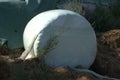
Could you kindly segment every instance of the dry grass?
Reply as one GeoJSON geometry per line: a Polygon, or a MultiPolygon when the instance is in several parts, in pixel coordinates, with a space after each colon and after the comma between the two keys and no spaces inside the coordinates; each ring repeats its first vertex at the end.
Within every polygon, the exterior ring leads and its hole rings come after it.
{"type": "Polygon", "coordinates": [[[120,30],[119,29],[117,30],[111,30],[101,34],[100,39],[99,38],[100,43],[107,46],[111,48],[115,48],[113,49],[120,47],[120,30]]]}
{"type": "MultiPolygon", "coordinates": [[[[25,50],[21,48],[20,49],[16,49],[12,50],[2,48],[1,50],[0,48],[0,52],[3,52],[1,55],[0,53],[0,80],[104,80],[106,79],[101,79],[97,78],[91,74],[87,73],[83,73],[79,72],[73,70],[68,67],[54,68],[50,66],[44,64],[44,61],[40,59],[36,58],[31,59],[24,61],[20,60],[19,58],[20,54],[25,50]],[[8,53],[4,55],[4,53],[8,53]]],[[[108,41],[108,40],[112,43],[108,43],[111,45],[114,44],[114,40],[115,41],[117,45],[119,43],[115,40],[111,39],[111,35],[104,36],[107,32],[105,33],[103,33],[97,36],[98,40],[98,51],[96,59],[94,63],[91,68],[93,70],[97,72],[98,73],[109,76],[113,77],[120,78],[120,55],[119,57],[120,52],[120,48],[118,45],[117,48],[109,48],[111,47],[107,45],[109,44],[101,44],[108,41]],[[104,38],[100,38],[103,36],[105,37],[104,40],[101,40],[104,38]],[[113,41],[110,41],[111,40],[113,41]]],[[[112,30],[114,31],[110,31],[109,34],[116,33],[114,34],[119,33],[119,30],[112,30]]],[[[117,39],[116,37],[120,36],[118,35],[113,35],[112,39],[113,38],[117,39]]],[[[79,68],[81,68],[80,66],[79,68]]]]}

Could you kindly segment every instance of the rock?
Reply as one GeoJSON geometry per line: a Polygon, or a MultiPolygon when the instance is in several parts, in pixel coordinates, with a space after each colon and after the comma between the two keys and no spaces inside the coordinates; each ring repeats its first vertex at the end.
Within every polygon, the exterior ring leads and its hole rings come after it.
{"type": "Polygon", "coordinates": [[[74,12],[67,10],[50,10],[52,11],[47,11],[40,14],[39,14],[29,21],[24,31],[23,38],[23,39],[25,50],[22,54],[21,57],[22,59],[26,59],[41,56],[44,54],[45,63],[52,66],[57,67],[67,66],[74,67],[80,65],[84,67],[85,68],[89,68],[94,61],[94,60],[96,56],[96,38],[95,33],[89,22],[83,17],[80,15],[74,12]]]}

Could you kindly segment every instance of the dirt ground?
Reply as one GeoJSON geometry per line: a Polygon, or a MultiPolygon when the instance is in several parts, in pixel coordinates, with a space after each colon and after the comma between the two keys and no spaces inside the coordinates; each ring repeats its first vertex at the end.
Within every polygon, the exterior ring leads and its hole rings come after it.
{"type": "MultiPolygon", "coordinates": [[[[44,61],[37,58],[31,59],[24,61],[20,60],[19,57],[24,50],[23,48],[22,48],[11,50],[6,47],[1,47],[0,50],[0,80],[108,80],[106,79],[101,79],[89,73],[75,71],[68,67],[60,68],[54,68],[50,66],[44,64],[44,61]]],[[[96,72],[105,76],[113,77],[116,78],[120,79],[120,30],[112,30],[102,33],[96,33],[98,45],[98,49],[97,54],[95,61],[91,67],[90,70],[92,70],[96,72]]],[[[79,68],[81,68],[80,65],[79,68]]]]}

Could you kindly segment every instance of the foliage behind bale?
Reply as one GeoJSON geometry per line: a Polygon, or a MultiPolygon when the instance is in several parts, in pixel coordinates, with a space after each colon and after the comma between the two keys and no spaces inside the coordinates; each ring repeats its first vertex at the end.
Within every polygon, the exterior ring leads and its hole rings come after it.
{"type": "Polygon", "coordinates": [[[83,6],[81,0],[63,0],[61,5],[63,9],[67,9],[78,13],[82,15],[88,19],[88,20],[92,25],[96,32],[103,32],[114,29],[120,29],[120,0],[108,0],[106,3],[106,5],[102,4],[105,3],[101,0],[96,1],[99,3],[95,4],[92,4],[96,6],[96,7],[93,14],[91,15],[86,15],[90,12],[86,12],[83,8],[83,6]]]}
{"type": "Polygon", "coordinates": [[[85,12],[84,11],[80,0],[67,0],[63,2],[65,3],[62,5],[63,10],[64,9],[65,9],[73,11],[78,13],[82,15],[85,15],[85,12]]]}
{"type": "Polygon", "coordinates": [[[114,29],[120,29],[120,1],[118,0],[116,0],[112,2],[109,2],[109,5],[105,6],[102,5],[100,1],[99,5],[97,5],[93,15],[91,17],[90,16],[88,20],[90,21],[95,30],[95,31],[100,32],[102,32],[114,29]]]}

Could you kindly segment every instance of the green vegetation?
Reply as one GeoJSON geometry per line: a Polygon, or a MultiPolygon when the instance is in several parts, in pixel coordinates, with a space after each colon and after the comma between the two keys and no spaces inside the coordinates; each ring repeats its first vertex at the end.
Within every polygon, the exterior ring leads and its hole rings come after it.
{"type": "Polygon", "coordinates": [[[66,9],[71,10],[80,14],[84,16],[92,25],[96,32],[102,32],[107,31],[113,29],[120,29],[120,0],[110,0],[106,1],[106,5],[103,4],[102,0],[97,1],[100,3],[96,4],[96,7],[93,14],[92,15],[88,15],[88,13],[84,11],[81,3],[81,0],[68,0],[64,2],[67,4],[65,4],[64,9],[66,9]],[[108,5],[107,3],[108,1],[108,5]]]}
{"type": "Polygon", "coordinates": [[[82,7],[81,2],[80,0],[67,0],[62,2],[64,2],[63,8],[69,10],[76,12],[84,16],[85,14],[82,7]]]}
{"type": "Polygon", "coordinates": [[[90,17],[89,17],[88,21],[89,20],[93,27],[94,27],[95,31],[100,32],[109,31],[107,30],[116,29],[120,29],[120,1],[119,0],[109,3],[109,5],[108,6],[104,6],[100,4],[96,6],[96,8],[93,15],[90,17]]]}
{"type": "Polygon", "coordinates": [[[58,36],[56,36],[52,38],[45,44],[47,44],[42,50],[38,51],[40,53],[36,56],[40,56],[38,57],[41,58],[47,53],[55,48],[55,44],[56,46],[58,42],[57,37],[58,36]]]}
{"type": "Polygon", "coordinates": [[[80,14],[84,16],[85,14],[81,4],[80,0],[71,0],[73,1],[69,0],[68,1],[64,8],[68,10],[71,10],[80,14]]]}

